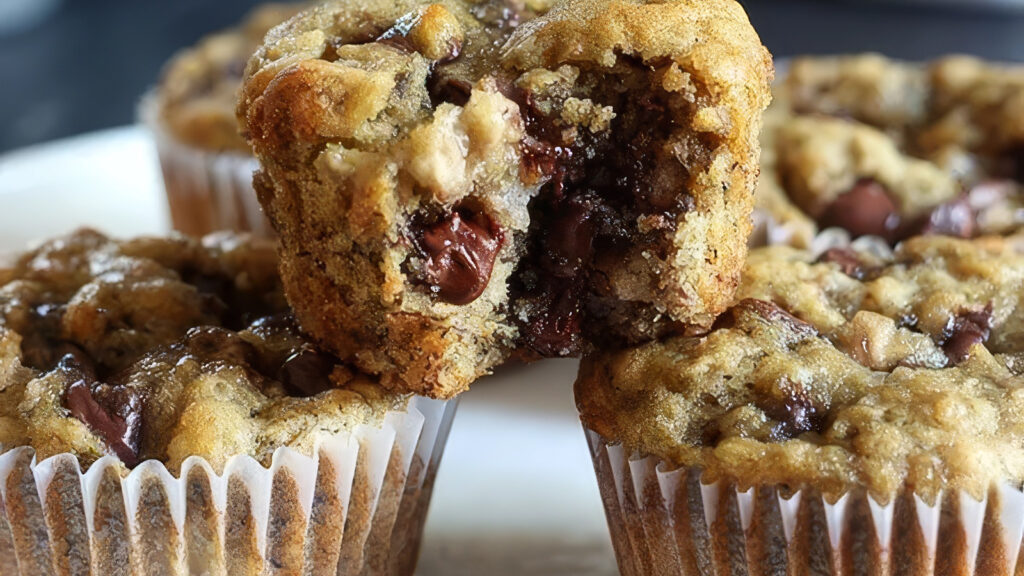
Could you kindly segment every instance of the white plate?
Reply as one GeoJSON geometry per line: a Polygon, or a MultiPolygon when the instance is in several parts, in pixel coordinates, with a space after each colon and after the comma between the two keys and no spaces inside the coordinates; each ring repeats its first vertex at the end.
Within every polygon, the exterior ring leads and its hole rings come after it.
{"type": "MultiPolygon", "coordinates": [[[[577,362],[565,360],[507,369],[474,385],[474,389],[463,396],[436,485],[418,574],[425,576],[556,574],[587,576],[617,573],[588,451],[573,403],[571,387],[577,362]]],[[[0,156],[0,253],[21,250],[26,244],[86,224],[117,236],[167,232],[168,226],[161,179],[153,145],[144,129],[127,127],[82,136],[0,156]]]]}

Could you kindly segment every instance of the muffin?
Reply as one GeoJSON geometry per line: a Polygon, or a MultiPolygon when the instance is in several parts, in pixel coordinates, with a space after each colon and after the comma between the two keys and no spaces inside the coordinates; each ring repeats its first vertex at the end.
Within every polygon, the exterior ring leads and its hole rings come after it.
{"type": "Polygon", "coordinates": [[[306,12],[271,32],[248,66],[238,113],[262,166],[254,181],[259,197],[282,241],[282,280],[300,323],[323,347],[379,378],[387,388],[450,398],[512,355],[525,359],[577,355],[588,347],[639,343],[669,332],[706,329],[729,302],[745,253],[757,169],[760,116],[769,99],[772,63],[740,6],[732,0],[651,2],[636,0],[567,0],[543,14],[497,2],[331,2],[306,12]]]}
{"type": "Polygon", "coordinates": [[[966,237],[1017,232],[1024,221],[1021,160],[1024,147],[1024,126],[1019,119],[1024,108],[1024,67],[991,63],[964,56],[949,56],[927,64],[908,64],[870,54],[835,57],[794,59],[776,90],[777,99],[767,114],[761,182],[758,191],[758,210],[762,228],[757,240],[808,247],[816,231],[835,227],[851,237],[878,235],[891,244],[917,234],[940,234],[966,237]]]}
{"type": "Polygon", "coordinates": [[[186,234],[198,236],[219,230],[246,231],[265,236],[273,234],[252,191],[252,174],[257,164],[246,141],[239,133],[234,110],[245,64],[269,29],[299,11],[303,4],[267,4],[256,9],[236,28],[207,36],[195,45],[178,53],[167,63],[157,86],[144,97],[140,110],[140,117],[154,135],[164,180],[173,228],[186,234]]]}
{"type": "Polygon", "coordinates": [[[848,248],[818,256],[782,245],[752,250],[735,303],[707,335],[674,337],[628,349],[594,354],[583,361],[576,386],[577,402],[588,436],[622,574],[848,574],[1015,574],[1024,521],[1024,424],[1024,374],[1020,336],[1024,321],[1020,304],[1024,286],[1024,246],[1019,238],[960,239],[940,236],[908,238],[887,256],[848,248]]]}
{"type": "Polygon", "coordinates": [[[0,272],[0,433],[1,541],[10,553],[0,556],[0,572],[7,574],[93,573],[114,574],[230,573],[412,574],[433,480],[455,405],[386,391],[375,380],[353,370],[302,337],[283,298],[272,244],[225,232],[199,240],[180,237],[115,241],[86,229],[45,243],[0,272]]]}

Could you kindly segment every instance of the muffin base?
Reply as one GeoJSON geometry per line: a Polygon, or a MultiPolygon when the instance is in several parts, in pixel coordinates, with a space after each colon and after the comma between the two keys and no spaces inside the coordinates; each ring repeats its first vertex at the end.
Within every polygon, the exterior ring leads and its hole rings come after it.
{"type": "Polygon", "coordinates": [[[1024,559],[1019,555],[1024,527],[1024,494],[1016,485],[993,486],[981,502],[961,490],[942,493],[932,505],[908,487],[887,504],[880,504],[863,491],[851,491],[832,503],[811,487],[792,489],[782,486],[753,486],[744,490],[730,480],[704,485],[700,468],[675,468],[657,458],[628,453],[622,446],[608,443],[597,432],[585,429],[620,571],[625,576],[639,575],[822,574],[1007,575],[1024,573],[1024,559]]]}
{"type": "Polygon", "coordinates": [[[410,575],[414,571],[430,493],[457,404],[414,397],[405,410],[388,412],[381,427],[360,426],[352,433],[323,437],[310,458],[289,448],[278,448],[268,469],[246,455],[231,458],[219,476],[203,458],[188,458],[176,478],[158,461],[146,461],[127,474],[117,459],[105,456],[82,473],[73,454],[60,454],[36,464],[31,448],[14,448],[0,456],[0,573],[29,575],[94,573],[109,576],[135,574],[359,574],[410,575]]]}

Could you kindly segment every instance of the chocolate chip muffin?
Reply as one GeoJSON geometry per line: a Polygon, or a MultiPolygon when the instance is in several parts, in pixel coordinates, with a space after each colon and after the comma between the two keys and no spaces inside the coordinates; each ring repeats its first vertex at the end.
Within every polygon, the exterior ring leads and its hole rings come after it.
{"type": "Polygon", "coordinates": [[[771,566],[770,551],[782,566],[924,567],[945,574],[977,562],[990,568],[1017,557],[1018,544],[1005,549],[999,530],[1019,531],[1018,524],[998,526],[1022,502],[1019,488],[1024,480],[1024,431],[1020,417],[1024,399],[1020,336],[1024,323],[1020,305],[1024,278],[1024,247],[1018,238],[959,239],[930,235],[906,240],[889,255],[839,248],[818,256],[782,245],[752,250],[735,303],[706,336],[681,336],[584,359],[576,386],[577,403],[592,440],[613,527],[635,535],[636,526],[667,515],[682,527],[703,511],[710,530],[689,535],[669,564],[691,562],[700,549],[724,565],[771,566]],[[666,470],[685,470],[678,476],[680,501],[697,506],[689,511],[667,510],[661,495],[642,504],[646,483],[669,478],[645,473],[644,455],[666,470]],[[616,484],[636,484],[639,512],[613,495],[616,484]],[[994,522],[992,533],[967,519],[967,504],[994,522]],[[747,551],[729,559],[723,551],[730,539],[747,551]],[[929,549],[919,530],[933,538],[929,549]]]}
{"type": "Polygon", "coordinates": [[[199,240],[180,237],[116,241],[87,229],[43,243],[0,272],[0,482],[4,487],[4,529],[17,551],[14,569],[0,560],[3,573],[34,574],[112,568],[117,573],[184,573],[198,567],[215,572],[258,574],[268,565],[293,573],[412,574],[430,493],[454,405],[387,392],[372,378],[357,372],[303,338],[283,298],[274,244],[226,232],[199,240]]]}
{"type": "Polygon", "coordinates": [[[652,3],[630,0],[568,0],[542,15],[495,1],[478,3],[405,1],[364,3],[328,2],[274,30],[249,64],[238,112],[262,167],[255,181],[260,199],[281,238],[283,282],[301,325],[324,346],[380,378],[386,387],[449,398],[514,353],[527,358],[575,355],[591,346],[642,342],[667,332],[706,329],[727,304],[744,257],[757,164],[760,115],[769,98],[771,62],[739,5],[729,0],[652,3]]]}
{"type": "Polygon", "coordinates": [[[1024,103],[1024,67],[990,63],[968,57],[952,56],[921,65],[892,61],[876,54],[826,58],[795,58],[784,81],[776,88],[777,96],[763,135],[766,161],[757,201],[762,217],[774,240],[806,247],[816,230],[831,227],[843,228],[852,236],[877,235],[892,243],[917,234],[942,234],[963,237],[1010,233],[1019,230],[1024,219],[1020,154],[1024,133],[1017,114],[1024,103]]]}
{"type": "Polygon", "coordinates": [[[405,401],[402,396],[388,395],[300,337],[282,296],[273,246],[232,235],[210,236],[202,242],[181,238],[115,241],[85,229],[47,243],[23,256],[0,279],[0,330],[5,368],[2,447],[32,445],[41,459],[60,453],[74,453],[85,466],[110,453],[130,466],[147,459],[159,459],[175,471],[188,456],[201,456],[220,469],[231,455],[248,454],[267,465],[275,448],[285,445],[312,447],[312,435],[319,430],[347,428],[358,422],[373,423],[405,401]]]}
{"type": "Polygon", "coordinates": [[[265,4],[253,10],[237,27],[208,35],[196,44],[177,53],[165,66],[158,84],[144,99],[140,114],[155,136],[166,188],[171,218],[175,229],[188,234],[200,235],[223,229],[243,230],[265,235],[271,232],[262,214],[251,185],[252,173],[256,165],[247,142],[239,132],[234,110],[246,62],[259,45],[267,31],[309,4],[287,4],[265,4]]]}

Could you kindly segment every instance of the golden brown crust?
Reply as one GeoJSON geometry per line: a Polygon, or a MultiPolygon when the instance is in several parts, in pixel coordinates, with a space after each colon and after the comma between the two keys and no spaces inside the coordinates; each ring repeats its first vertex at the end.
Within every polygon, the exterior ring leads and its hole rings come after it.
{"type": "Polygon", "coordinates": [[[707,327],[727,303],[744,256],[757,164],[760,113],[768,102],[772,63],[739,6],[732,1],[645,3],[571,1],[540,17],[493,2],[470,5],[456,0],[403,2],[329,3],[307,12],[274,30],[249,64],[238,113],[264,169],[256,181],[261,201],[282,238],[284,283],[301,324],[321,343],[380,377],[385,386],[442,397],[455,395],[517,349],[533,356],[576,355],[593,340],[637,341],[671,330],[707,327]],[[560,51],[554,37],[581,47],[579,55],[560,51]],[[644,130],[651,122],[665,127],[650,138],[644,130]],[[604,169],[623,173],[608,186],[604,169]]]}

